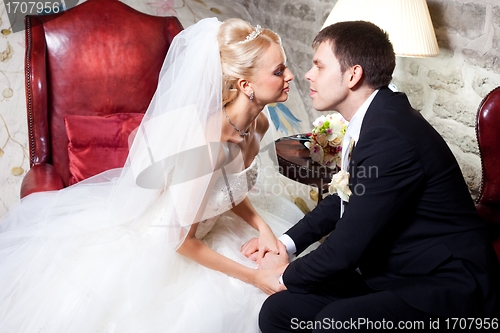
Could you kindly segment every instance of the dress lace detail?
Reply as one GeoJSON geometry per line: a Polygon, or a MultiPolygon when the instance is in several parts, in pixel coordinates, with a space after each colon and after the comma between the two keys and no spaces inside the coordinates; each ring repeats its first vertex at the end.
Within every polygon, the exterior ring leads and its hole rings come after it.
{"type": "MultiPolygon", "coordinates": [[[[218,179],[213,190],[207,205],[206,213],[211,214],[213,217],[206,219],[199,224],[196,233],[196,238],[203,239],[208,232],[212,229],[216,221],[223,212],[227,211],[229,207],[223,207],[219,204],[222,202],[230,202],[230,196],[234,193],[244,193],[249,191],[257,184],[259,164],[257,157],[252,161],[251,165],[240,173],[231,175],[227,175],[227,181],[223,178],[218,179]]],[[[233,197],[233,200],[236,204],[245,197],[233,197]]]]}

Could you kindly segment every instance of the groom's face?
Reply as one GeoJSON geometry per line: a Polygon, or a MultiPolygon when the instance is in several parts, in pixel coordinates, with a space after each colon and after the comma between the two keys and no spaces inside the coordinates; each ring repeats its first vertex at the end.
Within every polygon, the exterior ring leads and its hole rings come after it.
{"type": "Polygon", "coordinates": [[[314,108],[319,111],[337,111],[341,113],[346,103],[345,103],[349,89],[347,84],[349,80],[343,79],[346,73],[342,73],[339,62],[332,50],[331,42],[322,42],[318,47],[314,55],[312,68],[305,74],[305,78],[310,82],[310,94],[314,108]]]}

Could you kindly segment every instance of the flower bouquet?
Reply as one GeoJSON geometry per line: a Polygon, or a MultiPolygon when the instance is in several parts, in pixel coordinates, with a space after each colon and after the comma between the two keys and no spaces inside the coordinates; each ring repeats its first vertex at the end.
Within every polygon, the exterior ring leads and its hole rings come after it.
{"type": "Polygon", "coordinates": [[[341,158],[342,144],[348,122],[338,113],[332,113],[334,114],[323,115],[317,118],[313,123],[314,127],[310,136],[310,141],[303,144],[310,150],[310,158],[321,165],[333,168],[341,168],[341,158]]]}

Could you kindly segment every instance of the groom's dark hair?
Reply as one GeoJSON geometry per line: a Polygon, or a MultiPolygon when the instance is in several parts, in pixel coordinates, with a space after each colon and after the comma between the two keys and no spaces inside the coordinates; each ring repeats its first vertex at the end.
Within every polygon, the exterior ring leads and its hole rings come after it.
{"type": "Polygon", "coordinates": [[[347,21],[333,24],[321,30],[315,38],[312,45],[315,50],[322,42],[329,42],[333,52],[340,64],[342,73],[352,66],[358,65],[363,68],[365,82],[374,89],[377,89],[389,85],[392,79],[392,74],[395,67],[395,55],[394,50],[387,33],[374,24],[366,21],[347,21]]]}

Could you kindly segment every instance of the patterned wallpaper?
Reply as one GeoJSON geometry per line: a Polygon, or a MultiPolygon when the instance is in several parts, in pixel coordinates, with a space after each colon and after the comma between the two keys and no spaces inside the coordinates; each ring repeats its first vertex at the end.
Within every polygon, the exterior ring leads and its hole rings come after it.
{"type": "Polygon", "coordinates": [[[12,33],[4,4],[0,5],[0,90],[1,94],[0,99],[0,215],[6,211],[19,197],[19,189],[22,178],[29,166],[27,143],[27,131],[24,88],[24,57],[25,47],[24,32],[12,33]]]}
{"type": "MultiPolygon", "coordinates": [[[[10,207],[19,200],[19,191],[22,179],[29,168],[27,137],[26,109],[24,83],[24,68],[25,36],[24,31],[13,32],[12,26],[7,13],[7,4],[13,1],[0,0],[0,151],[0,217],[5,214],[10,207]]],[[[253,22],[243,6],[230,0],[124,0],[123,2],[140,11],[153,15],[166,16],[173,15],[179,18],[184,27],[188,26],[205,17],[217,17],[221,20],[231,17],[239,17],[248,21],[253,22]]],[[[275,122],[273,129],[279,136],[308,132],[311,125],[296,89],[292,86],[289,100],[285,103],[270,105],[270,112],[275,122]]],[[[310,198],[305,199],[311,205],[310,198]]]]}

